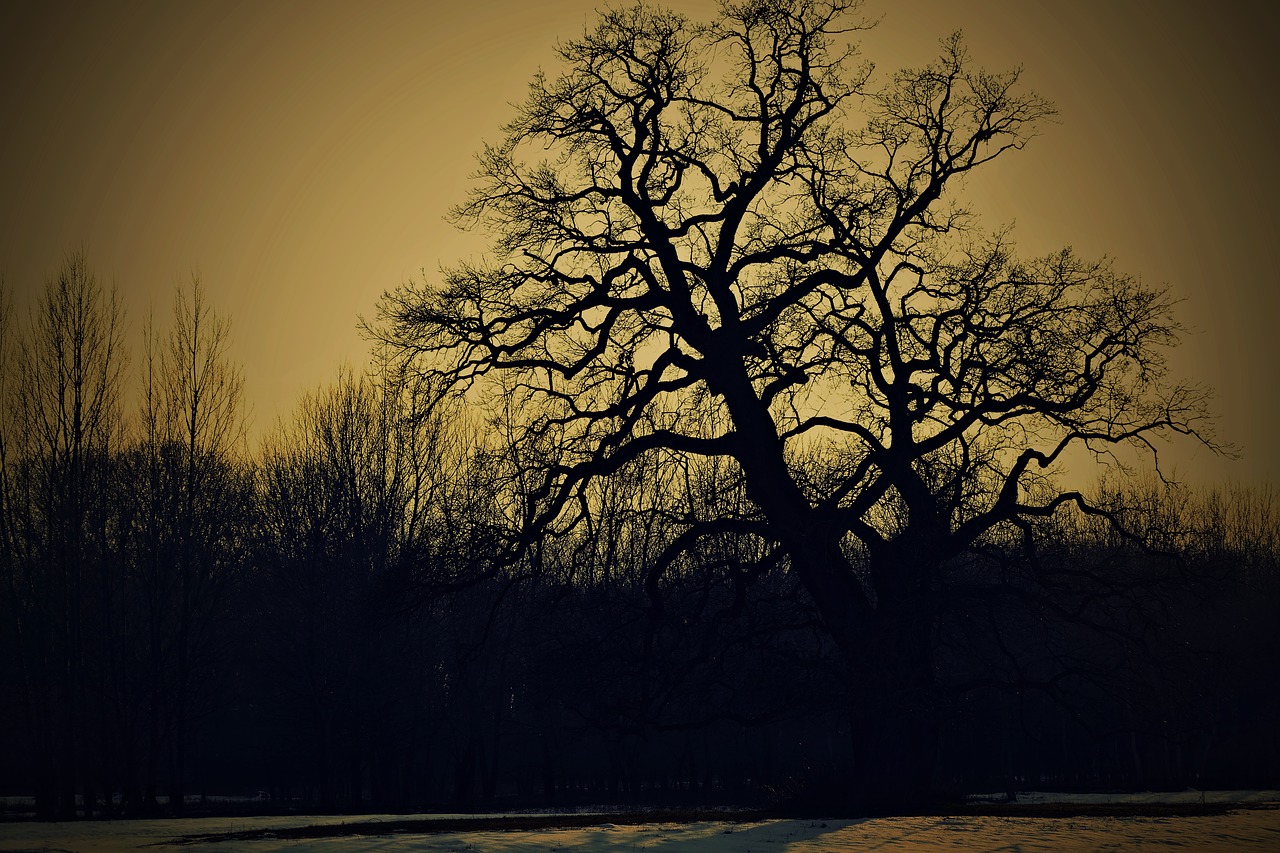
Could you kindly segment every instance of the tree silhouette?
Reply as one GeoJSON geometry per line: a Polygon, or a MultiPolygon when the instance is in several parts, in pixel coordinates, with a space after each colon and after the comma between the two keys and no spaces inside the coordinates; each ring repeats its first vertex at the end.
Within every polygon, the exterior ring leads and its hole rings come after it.
{"type": "Polygon", "coordinates": [[[500,397],[524,472],[517,551],[536,539],[575,530],[590,516],[592,488],[639,458],[717,458],[745,483],[748,511],[672,517],[672,542],[648,568],[655,601],[666,575],[705,537],[734,535],[759,543],[800,578],[850,667],[855,755],[864,803],[903,803],[924,793],[933,755],[934,631],[956,559],[989,543],[1010,540],[1065,505],[1103,514],[1081,492],[1058,489],[1052,475],[1069,449],[1082,448],[1107,462],[1123,444],[1151,453],[1169,433],[1187,433],[1213,446],[1203,391],[1166,380],[1164,351],[1179,339],[1168,292],[1068,251],[1019,261],[1007,232],[984,233],[954,194],[960,178],[1026,143],[1053,110],[1046,100],[1021,88],[1017,71],[994,73],[974,67],[958,34],[942,40],[939,58],[879,83],[852,43],[857,2],[724,2],[716,20],[704,25],[646,5],[605,11],[593,29],[560,47],[561,73],[536,76],[500,143],[483,148],[475,191],[455,216],[494,235],[487,261],[450,268],[439,286],[410,283],[385,297],[379,334],[403,348],[423,372],[460,394],[500,397]]]}
{"type": "Polygon", "coordinates": [[[93,701],[103,681],[94,635],[108,622],[115,556],[110,532],[113,503],[110,458],[120,438],[120,392],[124,363],[121,311],[115,289],[104,289],[82,252],[72,252],[46,283],[14,350],[13,384],[5,400],[3,505],[4,589],[16,628],[13,654],[21,661],[25,706],[35,767],[36,810],[41,817],[74,817],[79,793],[87,817],[97,809],[97,775],[92,737],[102,707],[93,701]]]}
{"type": "Polygon", "coordinates": [[[238,457],[243,434],[241,369],[229,358],[230,321],[207,304],[200,278],[193,275],[189,290],[175,289],[171,323],[162,331],[149,316],[145,324],[138,440],[125,466],[136,511],[131,532],[137,566],[133,575],[146,591],[141,617],[147,625],[146,763],[144,791],[126,792],[125,808],[155,809],[161,751],[168,752],[169,801],[174,812],[181,814],[189,781],[187,767],[194,721],[210,697],[201,695],[200,673],[216,655],[218,619],[224,612],[232,574],[242,555],[237,542],[251,491],[245,466],[238,457]]]}

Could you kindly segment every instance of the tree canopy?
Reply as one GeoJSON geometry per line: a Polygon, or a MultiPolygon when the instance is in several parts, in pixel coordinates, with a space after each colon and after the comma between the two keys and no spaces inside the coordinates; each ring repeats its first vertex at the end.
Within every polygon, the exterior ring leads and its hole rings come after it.
{"type": "Polygon", "coordinates": [[[1164,355],[1181,334],[1168,290],[1066,249],[1041,258],[1019,259],[1009,230],[984,230],[963,203],[961,178],[1024,146],[1054,113],[1051,103],[1021,85],[1018,71],[987,72],[972,61],[959,33],[943,39],[934,62],[883,76],[863,56],[855,36],[869,27],[849,0],[725,3],[709,24],[645,4],[605,10],[594,27],[559,48],[560,71],[536,76],[501,141],[481,150],[474,192],[456,211],[458,223],[493,234],[486,260],[448,268],[441,282],[412,283],[386,296],[379,332],[443,388],[493,402],[507,430],[516,468],[511,503],[516,550],[587,522],[598,485],[639,460],[715,461],[725,479],[741,483],[750,502],[672,511],[668,545],[649,568],[656,603],[662,577],[703,537],[729,534],[757,541],[798,575],[870,696],[911,696],[932,685],[930,638],[949,562],[997,538],[1012,538],[1068,503],[1083,512],[1108,512],[1053,480],[1054,467],[1072,447],[1106,459],[1126,444],[1154,455],[1160,439],[1181,432],[1216,448],[1203,389],[1169,380],[1164,355]]]}

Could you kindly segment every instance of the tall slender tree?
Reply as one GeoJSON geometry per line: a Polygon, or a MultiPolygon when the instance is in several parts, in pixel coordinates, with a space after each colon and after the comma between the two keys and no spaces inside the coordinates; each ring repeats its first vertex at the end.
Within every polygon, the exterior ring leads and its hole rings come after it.
{"type": "Polygon", "coordinates": [[[17,351],[12,410],[6,418],[6,522],[10,558],[5,565],[11,601],[18,612],[17,624],[37,772],[37,811],[48,818],[75,814],[77,791],[83,795],[86,814],[97,808],[93,707],[95,670],[88,654],[95,646],[110,591],[107,519],[110,507],[108,461],[121,431],[120,388],[125,359],[122,343],[122,316],[114,289],[105,291],[82,252],[70,253],[57,273],[46,282],[17,351]]]}
{"type": "Polygon", "coordinates": [[[181,812],[188,784],[186,769],[193,717],[201,703],[197,689],[209,681],[201,675],[215,640],[214,627],[226,600],[227,586],[239,556],[244,509],[249,505],[249,482],[241,452],[245,427],[242,407],[243,381],[241,370],[229,357],[230,323],[207,304],[200,279],[193,276],[189,290],[176,290],[170,326],[161,332],[149,318],[145,330],[138,453],[133,456],[141,505],[134,518],[138,527],[138,565],[146,598],[148,693],[146,800],[154,804],[161,761],[167,759],[170,803],[181,812]]]}

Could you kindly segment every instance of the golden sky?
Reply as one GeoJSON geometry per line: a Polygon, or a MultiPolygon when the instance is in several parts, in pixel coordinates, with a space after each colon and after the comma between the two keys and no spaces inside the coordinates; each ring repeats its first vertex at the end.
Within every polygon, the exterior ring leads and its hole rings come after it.
{"type": "MultiPolygon", "coordinates": [[[[442,218],[465,195],[476,149],[493,139],[538,66],[553,70],[555,40],[576,36],[593,17],[593,0],[439,0],[28,3],[0,2],[0,273],[22,307],[69,250],[83,246],[93,267],[124,294],[135,353],[149,304],[165,317],[174,287],[198,269],[212,305],[232,318],[235,356],[244,366],[255,437],[291,411],[300,394],[334,378],[339,364],[363,361],[356,315],[372,315],[382,291],[482,250],[475,236],[456,233],[442,218]]],[[[1190,2],[978,0],[868,0],[867,13],[884,19],[864,40],[864,50],[882,72],[929,60],[940,36],[963,28],[976,60],[993,69],[1022,64],[1026,82],[1056,103],[1061,114],[1026,150],[969,179],[967,189],[988,224],[1016,220],[1015,236],[1026,255],[1070,244],[1085,255],[1109,255],[1150,283],[1169,283],[1184,300],[1181,317],[1195,329],[1176,355],[1181,373],[1216,387],[1223,436],[1243,447],[1242,462],[1174,449],[1169,457],[1189,480],[1280,481],[1280,453],[1275,446],[1278,233],[1280,191],[1277,28],[1267,2],[1190,2]]],[[[715,8],[709,0],[678,0],[669,4],[699,19],[715,8]]]]}

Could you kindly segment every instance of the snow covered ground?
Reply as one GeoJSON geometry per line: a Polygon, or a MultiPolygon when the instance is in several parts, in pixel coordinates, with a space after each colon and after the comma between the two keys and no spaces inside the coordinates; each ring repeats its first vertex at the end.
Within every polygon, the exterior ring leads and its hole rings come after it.
{"type": "MultiPolygon", "coordinates": [[[[1072,803],[1079,804],[1208,804],[1229,805],[1233,804],[1252,805],[1267,803],[1280,803],[1280,790],[1237,790],[1203,791],[1195,789],[1187,789],[1183,791],[1166,792],[1096,793],[1021,792],[1015,795],[1018,804],[1072,803]]],[[[1004,802],[1007,795],[1002,792],[985,795],[972,795],[968,799],[975,802],[1004,802]]]]}
{"type": "MultiPolygon", "coordinates": [[[[942,816],[856,820],[773,820],[740,824],[720,823],[614,825],[603,818],[599,825],[569,830],[497,831],[429,835],[409,834],[354,836],[300,840],[240,840],[172,846],[168,842],[185,835],[381,820],[405,820],[406,816],[317,817],[309,816],[94,822],[0,824],[0,850],[4,853],[131,853],[135,851],[211,853],[262,853],[316,851],[327,853],[394,853],[401,851],[516,853],[527,851],[563,851],[577,853],[626,853],[644,850],[668,853],[841,853],[845,851],[912,851],[941,850],[986,851],[1152,851],[1176,848],[1192,851],[1280,851],[1280,810],[1254,807],[1217,816],[1049,818],[942,816]]],[[[1200,802],[1201,791],[1179,794],[1087,795],[1019,794],[1018,802],[1200,802]]],[[[1205,802],[1259,803],[1280,801],[1280,792],[1205,792],[1205,802]]]]}

